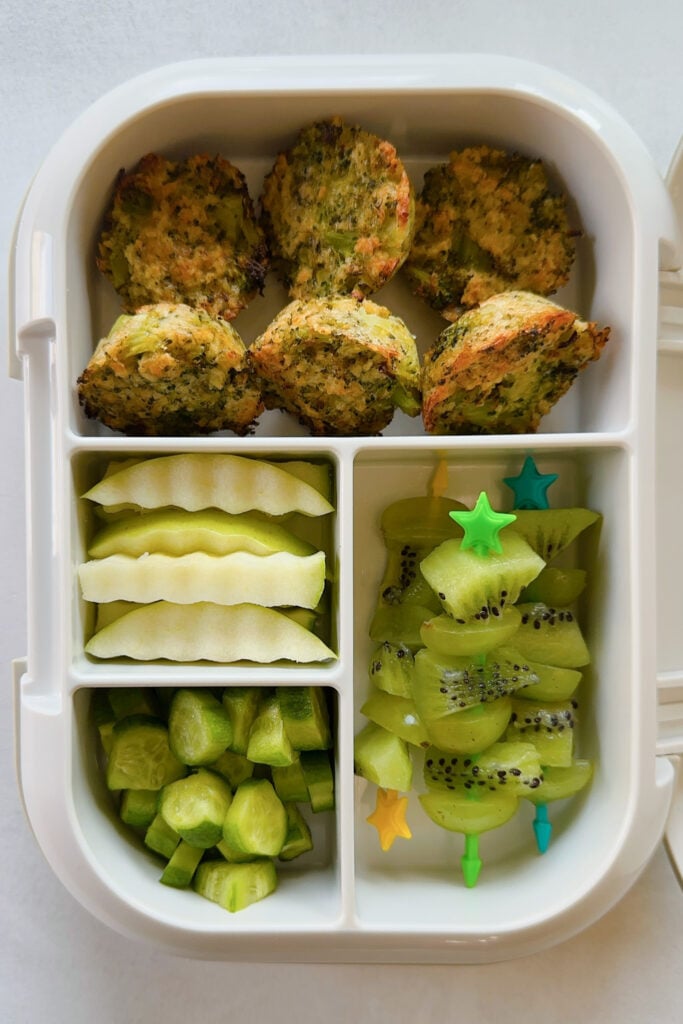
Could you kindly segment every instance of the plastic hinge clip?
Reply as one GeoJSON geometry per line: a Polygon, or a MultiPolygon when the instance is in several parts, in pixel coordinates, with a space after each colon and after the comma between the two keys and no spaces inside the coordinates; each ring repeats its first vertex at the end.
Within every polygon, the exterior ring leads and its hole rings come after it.
{"type": "Polygon", "coordinates": [[[658,696],[657,719],[657,740],[656,749],[658,755],[668,755],[683,754],[683,671],[672,671],[658,674],[657,681],[658,696]]]}

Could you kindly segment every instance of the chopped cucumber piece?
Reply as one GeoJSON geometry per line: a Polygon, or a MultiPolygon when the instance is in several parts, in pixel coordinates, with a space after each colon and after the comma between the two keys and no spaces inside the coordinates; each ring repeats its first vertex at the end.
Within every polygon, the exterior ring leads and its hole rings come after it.
{"type": "Polygon", "coordinates": [[[246,755],[251,727],[258,712],[261,695],[261,690],[256,687],[231,687],[224,690],[222,696],[222,702],[231,722],[233,733],[232,742],[228,745],[232,751],[238,754],[246,755]]]}
{"type": "Polygon", "coordinates": [[[159,812],[155,817],[145,833],[144,842],[148,848],[169,860],[180,841],[180,837],[165,820],[159,812]]]}
{"type": "Polygon", "coordinates": [[[157,717],[158,709],[153,691],[137,687],[108,688],[107,694],[114,714],[117,721],[133,715],[143,715],[157,717]]]}
{"type": "Polygon", "coordinates": [[[285,841],[287,829],[287,818],[285,808],[268,779],[249,779],[240,785],[236,791],[224,821],[223,836],[227,843],[239,853],[247,853],[264,856],[278,856],[285,841]]]}
{"type": "Polygon", "coordinates": [[[222,704],[208,689],[180,689],[174,694],[169,713],[169,741],[172,749],[178,758],[186,764],[194,766],[211,764],[224,752],[231,742],[233,734],[230,718],[222,704]]]}
{"type": "Polygon", "coordinates": [[[281,861],[289,861],[313,849],[313,843],[310,829],[301,812],[295,803],[290,802],[285,804],[287,816],[287,830],[285,842],[278,856],[281,861]]]}
{"type": "Polygon", "coordinates": [[[223,833],[223,824],[232,800],[231,789],[223,778],[205,769],[200,770],[165,787],[161,794],[159,807],[161,815],[170,827],[192,847],[207,849],[219,842],[223,833]]]}
{"type": "Polygon", "coordinates": [[[213,861],[202,863],[197,870],[194,881],[194,888],[202,896],[218,904],[230,912],[236,912],[265,897],[276,890],[277,876],[272,859],[262,858],[248,863],[238,864],[221,861],[213,861]]]}
{"type": "Polygon", "coordinates": [[[294,750],[323,750],[331,747],[332,741],[328,712],[324,690],[320,687],[304,686],[306,687],[281,687],[276,690],[286,733],[294,750]]]}
{"type": "Polygon", "coordinates": [[[247,752],[248,759],[254,762],[276,766],[290,765],[298,758],[292,746],[285,730],[285,725],[277,696],[269,690],[262,694],[259,710],[251,728],[247,752]]]}
{"type": "Polygon", "coordinates": [[[288,766],[273,767],[271,771],[272,781],[276,791],[281,800],[285,802],[309,802],[308,790],[304,776],[301,759],[288,766]]]}
{"type": "Polygon", "coordinates": [[[245,853],[238,850],[224,839],[223,839],[216,844],[216,848],[224,858],[226,860],[231,863],[244,863],[257,859],[257,854],[245,853]]]}
{"type": "Polygon", "coordinates": [[[131,716],[117,723],[113,728],[112,743],[106,774],[108,788],[112,790],[127,789],[159,790],[164,786],[186,775],[186,767],[170,749],[168,729],[161,721],[146,716],[131,716]]]}
{"type": "Polygon", "coordinates": [[[241,783],[252,776],[254,771],[254,764],[242,755],[227,749],[215,762],[208,766],[211,770],[219,773],[228,783],[232,790],[236,789],[241,783]]]}
{"type": "Polygon", "coordinates": [[[123,792],[119,811],[122,821],[129,826],[139,828],[148,828],[157,814],[159,795],[158,791],[148,790],[134,790],[130,789],[123,792]]]}
{"type": "Polygon", "coordinates": [[[113,738],[113,728],[116,721],[116,717],[111,706],[107,692],[100,689],[93,692],[91,703],[92,714],[99,733],[102,746],[106,754],[110,754],[113,738]]]}
{"type": "Polygon", "coordinates": [[[333,772],[329,756],[326,751],[307,751],[301,753],[301,765],[312,809],[316,813],[334,809],[335,805],[334,782],[333,772]]]}
{"type": "Polygon", "coordinates": [[[161,883],[174,888],[187,888],[191,883],[203,855],[203,849],[195,847],[183,840],[177,845],[160,878],[161,883]]]}

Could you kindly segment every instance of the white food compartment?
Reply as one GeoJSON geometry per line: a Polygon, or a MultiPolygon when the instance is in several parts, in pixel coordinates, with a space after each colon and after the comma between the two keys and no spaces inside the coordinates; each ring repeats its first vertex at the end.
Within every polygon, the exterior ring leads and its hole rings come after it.
{"type": "MultiPolygon", "coordinates": [[[[655,422],[658,267],[675,267],[675,221],[667,191],[638,140],[616,114],[580,86],[540,67],[498,58],[426,57],[197,62],[156,71],[111,93],[83,115],[56,146],[32,185],[20,217],[15,255],[15,373],[26,381],[29,536],[29,630],[27,658],[17,665],[17,751],[21,788],[29,820],[45,855],[68,888],[101,919],[130,935],[194,957],[271,960],[480,962],[533,952],[577,932],[614,905],[642,870],[664,831],[674,779],[671,761],[656,757],[655,422]],[[246,173],[254,200],[274,159],[303,124],[335,113],[394,142],[418,191],[423,171],[462,145],[482,142],[539,157],[571,198],[573,219],[582,228],[570,284],[554,299],[612,331],[602,357],[585,370],[533,436],[427,437],[419,421],[399,413],[381,438],[313,438],[285,413],[265,413],[253,437],[142,438],[120,436],[81,415],[74,386],[94,348],[120,312],[118,297],[94,265],[95,242],[117,172],[152,150],[172,157],[218,151],[246,173]],[[448,494],[472,505],[482,488],[505,511],[513,502],[501,479],[519,472],[528,453],[543,471],[559,473],[550,505],[587,505],[604,515],[598,544],[577,545],[590,579],[579,613],[593,659],[580,691],[579,752],[595,761],[595,780],[577,799],[551,807],[553,842],[543,858],[535,852],[529,804],[505,827],[481,838],[483,870],[476,889],[466,890],[458,872],[463,838],[436,829],[410,795],[411,841],[400,839],[384,854],[367,819],[376,789],[353,775],[353,740],[368,687],[369,627],[385,557],[378,521],[384,507],[397,498],[425,493],[438,460],[448,465],[448,494]],[[312,528],[335,571],[329,639],[338,660],[310,666],[103,662],[84,654],[94,612],[79,596],[77,570],[93,528],[92,511],[80,497],[112,459],[193,451],[225,452],[274,460],[307,459],[328,464],[334,483],[334,514],[312,528]],[[335,704],[337,810],[314,821],[315,851],[282,871],[277,893],[233,916],[198,896],[158,885],[159,864],[131,840],[118,820],[97,763],[96,734],[86,706],[92,688],[123,685],[175,686],[312,685],[326,686],[335,704]],[[45,760],[56,767],[46,787],[45,760]]],[[[413,297],[400,275],[373,298],[404,318],[424,353],[446,323],[413,297]]],[[[246,343],[252,342],[287,300],[271,274],[264,291],[234,323],[246,343]]],[[[678,658],[674,640],[666,649],[667,669],[678,658]]]]}

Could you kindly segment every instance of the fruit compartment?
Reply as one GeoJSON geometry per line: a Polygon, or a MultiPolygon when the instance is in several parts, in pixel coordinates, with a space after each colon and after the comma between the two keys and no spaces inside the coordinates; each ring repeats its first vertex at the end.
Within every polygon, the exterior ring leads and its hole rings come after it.
{"type": "MultiPolygon", "coordinates": [[[[592,658],[578,690],[579,714],[576,755],[594,760],[594,778],[588,789],[572,799],[548,805],[554,834],[547,854],[537,854],[532,827],[533,805],[522,800],[516,816],[505,825],[480,837],[481,874],[475,890],[466,890],[459,870],[464,838],[437,827],[423,812],[416,795],[424,790],[421,752],[413,754],[413,784],[406,817],[414,838],[397,838],[388,852],[381,851],[376,830],[365,821],[375,807],[376,787],[360,777],[355,782],[355,893],[360,926],[371,930],[455,932],[480,936],[523,927],[531,916],[558,913],[598,883],[606,865],[615,857],[622,839],[622,823],[632,796],[629,783],[637,750],[638,706],[638,615],[628,583],[637,569],[639,542],[627,499],[634,477],[628,446],[554,447],[547,443],[533,452],[539,472],[560,474],[548,493],[550,507],[586,506],[602,513],[604,522],[577,539],[557,561],[588,569],[588,585],[576,608],[592,658]]],[[[446,493],[472,507],[482,489],[486,490],[494,509],[512,510],[513,493],[501,480],[518,474],[529,449],[494,446],[488,449],[410,450],[393,452],[361,451],[354,463],[355,518],[354,609],[354,732],[367,723],[359,711],[371,688],[367,669],[375,646],[367,635],[384,569],[385,548],[378,523],[383,509],[396,499],[427,494],[437,461],[444,458],[449,469],[446,493]]]]}
{"type": "MultiPolygon", "coordinates": [[[[312,834],[315,849],[290,862],[275,861],[279,884],[276,891],[244,912],[230,913],[189,889],[173,889],[159,883],[165,861],[146,848],[141,838],[121,822],[113,795],[106,787],[103,769],[103,755],[92,712],[93,688],[81,687],[72,692],[71,735],[60,770],[66,775],[67,811],[79,840],[76,856],[82,856],[95,876],[137,917],[138,934],[153,928],[154,921],[163,921],[168,927],[186,929],[197,935],[199,944],[194,955],[201,955],[200,943],[205,942],[205,951],[220,952],[221,936],[283,932],[305,933],[331,929],[341,916],[343,871],[339,837],[342,832],[340,818],[343,801],[338,799],[335,811],[316,813],[301,805],[312,834]]],[[[326,688],[331,709],[336,779],[346,767],[339,763],[339,703],[337,691],[326,688]]]]}
{"type": "Polygon", "coordinates": [[[149,684],[169,684],[187,681],[219,686],[225,678],[236,680],[246,675],[257,679],[284,680],[292,674],[316,681],[321,675],[336,680],[343,671],[341,597],[345,586],[341,554],[343,517],[339,513],[340,502],[344,501],[338,457],[327,446],[293,450],[266,448],[237,453],[215,438],[212,445],[202,441],[199,446],[170,447],[163,442],[151,447],[142,447],[130,442],[125,448],[101,447],[75,448],[70,459],[70,473],[66,483],[70,548],[69,571],[62,580],[64,607],[71,609],[68,643],[63,637],[65,664],[82,684],[92,681],[135,680],[142,670],[149,684]],[[86,653],[85,645],[96,629],[97,605],[83,599],[78,577],[78,567],[88,559],[87,549],[95,533],[109,522],[98,515],[96,505],[81,496],[101,479],[109,464],[140,458],[146,459],[198,451],[220,454],[242,454],[275,464],[304,460],[325,470],[330,483],[330,501],[335,510],[326,516],[310,517],[297,513],[277,517],[273,520],[325,553],[327,578],[315,631],[337,656],[336,660],[300,664],[283,660],[267,663],[241,661],[230,664],[206,661],[183,663],[160,660],[142,662],[127,658],[101,659],[86,653]]]}
{"type": "MultiPolygon", "coordinates": [[[[600,359],[581,373],[567,394],[541,423],[541,433],[611,431],[623,429],[631,417],[634,329],[633,313],[623,297],[633,295],[636,269],[632,259],[635,229],[633,210],[618,170],[600,140],[575,122],[571,113],[530,97],[492,88],[484,92],[460,87],[434,100],[433,95],[387,90],[380,97],[332,89],[316,95],[284,92],[273,95],[190,95],[139,108],[101,141],[75,175],[76,185],[70,193],[62,244],[53,253],[68,285],[64,299],[64,353],[60,389],[65,398],[68,428],[82,437],[108,437],[116,444],[121,437],[81,414],[74,386],[98,340],[106,334],[121,311],[118,295],[95,266],[96,241],[118,168],[130,168],[144,154],[153,150],[175,158],[198,152],[221,152],[245,172],[255,201],[277,153],[290,142],[297,130],[311,120],[337,114],[393,141],[418,192],[425,169],[445,160],[452,149],[481,142],[543,158],[556,185],[568,190],[572,221],[580,235],[570,283],[552,298],[583,316],[611,326],[612,337],[600,359]]],[[[372,298],[402,317],[416,337],[422,355],[448,323],[413,296],[400,273],[372,298]]],[[[233,323],[247,344],[255,339],[289,299],[272,272],[261,295],[233,323]]],[[[307,431],[288,414],[272,411],[261,416],[256,437],[307,436],[307,431]]],[[[422,423],[398,411],[384,434],[398,437],[424,434],[422,423]]],[[[249,447],[249,437],[234,442],[249,447]]]]}

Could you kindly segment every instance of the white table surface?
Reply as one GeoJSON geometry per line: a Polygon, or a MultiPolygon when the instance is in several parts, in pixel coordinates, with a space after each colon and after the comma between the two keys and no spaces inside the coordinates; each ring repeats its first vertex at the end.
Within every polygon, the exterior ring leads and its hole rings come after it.
{"type": "MultiPolygon", "coordinates": [[[[25,652],[25,621],[22,385],[0,374],[2,552],[0,600],[0,791],[2,868],[0,872],[0,1019],[4,1024],[177,1021],[291,1020],[430,1021],[434,1020],[566,1022],[677,1022],[683,1019],[683,897],[662,848],[621,903],[589,930],[557,948],[519,961],[481,967],[267,966],[201,963],[173,958],[124,939],[91,917],[60,885],[38,851],[20,808],[14,774],[9,660],[25,652]]],[[[168,62],[204,56],[316,53],[490,52],[531,59],[573,76],[605,98],[633,125],[664,175],[683,128],[683,5],[680,1],[516,0],[387,0],[373,4],[359,0],[317,0],[186,1],[183,5],[127,0],[105,5],[95,0],[0,0],[0,117],[3,123],[0,175],[0,243],[5,267],[13,222],[26,187],[53,142],[84,107],[124,79],[168,62]]],[[[0,288],[0,324],[5,338],[7,288],[0,288]]]]}

